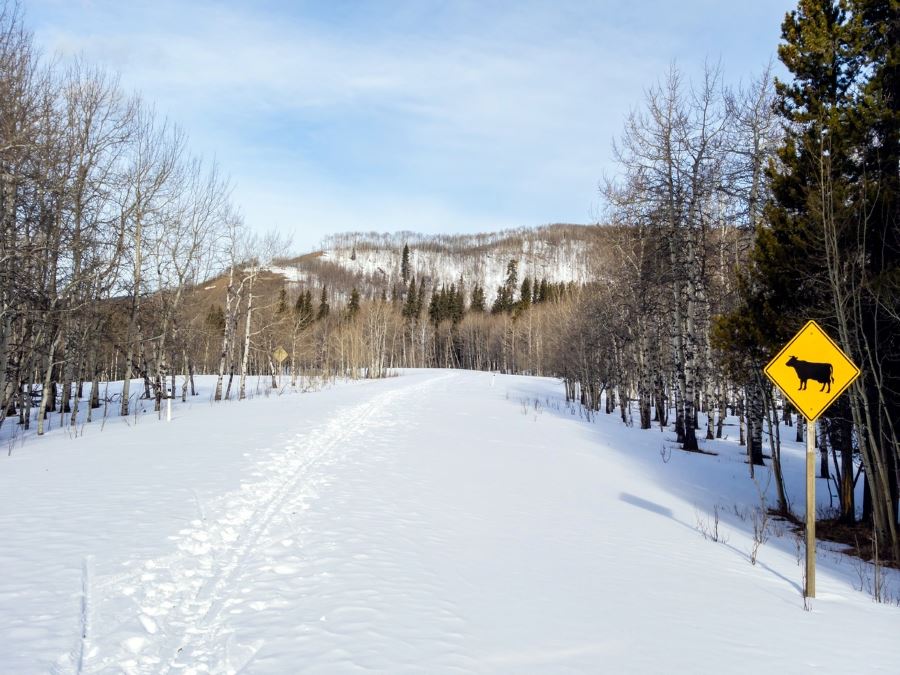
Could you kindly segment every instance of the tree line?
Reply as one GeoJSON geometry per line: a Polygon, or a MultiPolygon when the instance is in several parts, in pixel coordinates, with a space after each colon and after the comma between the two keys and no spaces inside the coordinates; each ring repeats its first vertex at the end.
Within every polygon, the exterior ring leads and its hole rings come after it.
{"type": "Polygon", "coordinates": [[[15,414],[26,428],[31,424],[33,407],[39,434],[50,411],[76,419],[84,387],[89,387],[90,410],[99,406],[101,381],[112,360],[125,382],[118,408],[127,415],[134,397],[129,388],[132,376],[144,374],[146,396],[158,402],[166,395],[165,380],[179,369],[190,370],[190,362],[174,356],[183,355],[192,326],[181,308],[191,287],[246,251],[241,218],[229,199],[230,187],[214,163],[191,154],[184,132],[139,97],[125,92],[115,77],[78,59],[62,69],[39,58],[16,1],[0,3],[0,420],[15,414]]]}
{"type": "Polygon", "coordinates": [[[516,250],[521,251],[526,243],[538,240],[557,246],[573,240],[578,241],[584,237],[583,226],[559,224],[530,227],[515,228],[496,232],[469,234],[425,234],[408,231],[386,232],[346,232],[329,235],[321,242],[322,250],[335,250],[342,249],[375,250],[384,249],[396,251],[411,244],[418,251],[456,254],[460,255],[477,254],[489,249],[500,249],[507,253],[516,250]]]}
{"type": "MultiPolygon", "coordinates": [[[[306,375],[321,377],[380,377],[397,368],[449,367],[543,374],[548,372],[540,365],[549,360],[542,336],[560,322],[549,318],[563,310],[584,288],[572,283],[534,282],[527,276],[519,283],[515,259],[508,264],[508,278],[496,293],[498,300],[488,309],[485,289],[475,281],[470,291],[463,280],[438,287],[412,275],[406,284],[396,283],[389,295],[386,289],[365,294],[353,286],[348,292],[324,285],[286,284],[281,276],[263,273],[254,296],[258,305],[247,324],[247,314],[231,315],[240,327],[230,332],[248,332],[252,337],[240,352],[248,357],[247,373],[271,377],[271,386],[278,386],[282,375],[293,385],[306,375]],[[288,356],[281,365],[271,356],[280,346],[288,356]]],[[[202,372],[222,373],[208,345],[228,330],[228,308],[218,303],[217,288],[233,286],[226,278],[219,278],[205,289],[196,289],[185,311],[199,315],[205,302],[203,336],[195,340],[184,356],[202,372]]],[[[227,370],[222,398],[229,398],[227,370]]]]}

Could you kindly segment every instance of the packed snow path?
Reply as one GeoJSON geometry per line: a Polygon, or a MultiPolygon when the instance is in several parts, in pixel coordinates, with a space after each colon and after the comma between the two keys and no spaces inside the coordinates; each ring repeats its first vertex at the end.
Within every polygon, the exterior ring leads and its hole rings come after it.
{"type": "Polygon", "coordinates": [[[876,604],[852,588],[852,567],[842,555],[820,553],[819,596],[807,613],[799,596],[800,570],[789,534],[765,544],[755,567],[748,562],[749,523],[723,517],[721,543],[705,540],[696,527],[716,505],[738,512],[759,500],[737,451],[714,457],[678,453],[662,462],[662,434],[629,429],[611,416],[589,424],[563,405],[561,386],[550,380],[427,370],[312,394],[192,408],[167,425],[152,420],[83,437],[23,446],[0,470],[4,500],[0,517],[4,578],[0,579],[0,670],[8,672],[166,673],[541,672],[766,672],[898,672],[900,608],[876,604]]]}

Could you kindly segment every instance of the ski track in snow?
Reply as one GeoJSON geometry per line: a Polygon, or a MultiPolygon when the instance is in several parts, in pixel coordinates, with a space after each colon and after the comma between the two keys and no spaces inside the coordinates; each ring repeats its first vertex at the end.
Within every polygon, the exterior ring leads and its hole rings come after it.
{"type": "MultiPolygon", "coordinates": [[[[142,562],[135,571],[93,580],[90,594],[91,617],[85,617],[85,625],[92,625],[94,633],[83,636],[73,653],[76,663],[72,671],[92,673],[118,672],[133,673],[238,673],[252,662],[262,643],[237,644],[227,618],[250,590],[241,583],[249,558],[273,547],[290,548],[296,542],[280,537],[281,530],[296,531],[311,501],[330,483],[329,466],[353,459],[347,456],[360,449],[352,441],[369,437],[381,427],[395,426],[396,416],[389,421],[383,413],[419,396],[441,380],[455,376],[449,374],[414,385],[378,394],[368,402],[344,410],[319,427],[297,434],[281,448],[257,463],[250,477],[238,491],[202,505],[198,499],[198,518],[172,538],[177,551],[167,556],[142,562]],[[117,642],[119,650],[107,653],[98,646],[117,642]]],[[[305,565],[301,556],[279,556],[276,565],[263,566],[262,571],[285,577],[298,574],[305,565]]],[[[437,598],[418,598],[418,602],[431,601],[449,619],[446,636],[454,636],[452,608],[437,598]]],[[[346,620],[344,625],[366,627],[371,617],[360,617],[359,621],[346,620]]],[[[250,603],[250,609],[262,610],[265,603],[250,603]]],[[[362,612],[364,607],[349,608],[346,613],[362,612]]]]}

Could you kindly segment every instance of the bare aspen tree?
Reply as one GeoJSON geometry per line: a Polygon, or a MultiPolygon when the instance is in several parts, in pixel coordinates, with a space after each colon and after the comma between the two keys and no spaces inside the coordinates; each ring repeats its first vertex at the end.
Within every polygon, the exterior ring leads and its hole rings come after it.
{"type": "MultiPolygon", "coordinates": [[[[218,374],[214,397],[216,401],[223,400],[223,384],[226,368],[229,368],[228,389],[229,393],[234,370],[233,360],[234,356],[234,346],[243,282],[235,287],[235,277],[240,261],[241,251],[243,247],[244,229],[243,219],[239,213],[233,211],[225,215],[225,227],[224,240],[227,251],[228,261],[228,270],[225,307],[225,318],[218,367],[218,374]]],[[[226,391],[224,398],[229,397],[226,391]]]]}
{"type": "MultiPolygon", "coordinates": [[[[71,231],[72,271],[76,279],[75,300],[82,311],[74,314],[70,323],[70,352],[68,360],[73,368],[77,394],[71,407],[71,423],[76,423],[83,381],[91,381],[90,407],[99,406],[99,374],[97,355],[102,320],[96,306],[96,299],[108,297],[115,285],[124,235],[115,211],[115,189],[122,158],[128,147],[130,125],[135,111],[135,102],[125,97],[116,79],[97,69],[90,68],[81,61],[77,61],[66,71],[62,84],[66,126],[66,158],[71,209],[71,231]]],[[[63,397],[69,397],[69,378],[63,380],[63,397]]]]}
{"type": "MultiPolygon", "coordinates": [[[[669,328],[673,371],[676,434],[685,449],[698,449],[696,433],[697,401],[710,390],[706,383],[710,359],[706,343],[710,319],[708,279],[706,274],[710,227],[723,171],[728,115],[720,95],[720,74],[716,68],[707,67],[699,84],[686,86],[673,66],[664,80],[647,91],[644,110],[634,111],[627,119],[624,135],[616,145],[616,156],[630,185],[632,198],[623,198],[624,192],[606,189],[625,223],[647,223],[667,245],[667,264],[662,273],[671,298],[671,313],[666,322],[669,328]]],[[[649,388],[645,380],[641,387],[645,392],[649,388]]]]}
{"type": "Polygon", "coordinates": [[[173,196],[165,193],[176,170],[183,148],[184,138],[180,131],[164,120],[158,120],[153,110],[141,105],[134,119],[133,142],[129,164],[124,177],[126,188],[120,207],[120,217],[127,228],[127,249],[131,256],[132,282],[130,292],[129,320],[124,351],[125,369],[120,414],[124,416],[129,414],[130,381],[133,375],[136,360],[143,357],[144,347],[140,319],[141,298],[145,290],[144,267],[145,229],[161,215],[160,208],[173,196]]]}
{"type": "MultiPolygon", "coordinates": [[[[18,4],[4,2],[0,7],[0,424],[16,399],[24,380],[32,377],[32,367],[11,372],[14,362],[14,342],[19,341],[37,348],[36,324],[27,320],[26,308],[23,303],[28,285],[25,275],[37,271],[37,257],[32,240],[34,236],[31,209],[22,212],[34,188],[27,179],[32,157],[39,141],[36,126],[29,121],[37,119],[42,78],[38,69],[30,38],[21,23],[21,11],[18,4]],[[21,254],[26,252],[26,262],[21,260],[21,254]]],[[[32,350],[28,365],[34,366],[36,354],[32,350]]]]}
{"type": "MultiPolygon", "coordinates": [[[[214,164],[207,169],[199,159],[191,159],[172,175],[173,198],[166,209],[161,210],[161,227],[150,248],[156,273],[162,311],[158,314],[159,332],[153,342],[156,367],[155,396],[155,410],[159,410],[165,391],[164,382],[166,375],[173,366],[167,352],[177,347],[180,336],[180,310],[185,292],[211,270],[209,263],[213,246],[218,237],[225,212],[228,193],[227,185],[219,176],[218,169],[214,164]]],[[[186,398],[188,379],[185,371],[182,398],[186,398]]],[[[185,370],[189,366],[185,358],[185,370]]],[[[168,395],[175,396],[174,390],[168,395]]]]}
{"type": "Polygon", "coordinates": [[[253,334],[253,319],[254,301],[253,288],[259,276],[272,259],[287,247],[288,243],[276,233],[270,232],[262,238],[251,237],[246,242],[246,259],[242,266],[242,275],[241,286],[246,288],[247,300],[244,318],[244,335],[239,384],[239,399],[243,400],[246,396],[246,382],[249,371],[249,363],[251,344],[251,338],[253,334]]]}

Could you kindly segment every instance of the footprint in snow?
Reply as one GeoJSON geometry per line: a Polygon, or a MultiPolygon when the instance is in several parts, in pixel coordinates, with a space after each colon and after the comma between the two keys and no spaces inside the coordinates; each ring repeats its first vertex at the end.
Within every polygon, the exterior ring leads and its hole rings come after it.
{"type": "Polygon", "coordinates": [[[149,616],[145,614],[141,614],[139,617],[139,621],[147,632],[152,635],[158,633],[158,626],[156,622],[149,616]]]}

